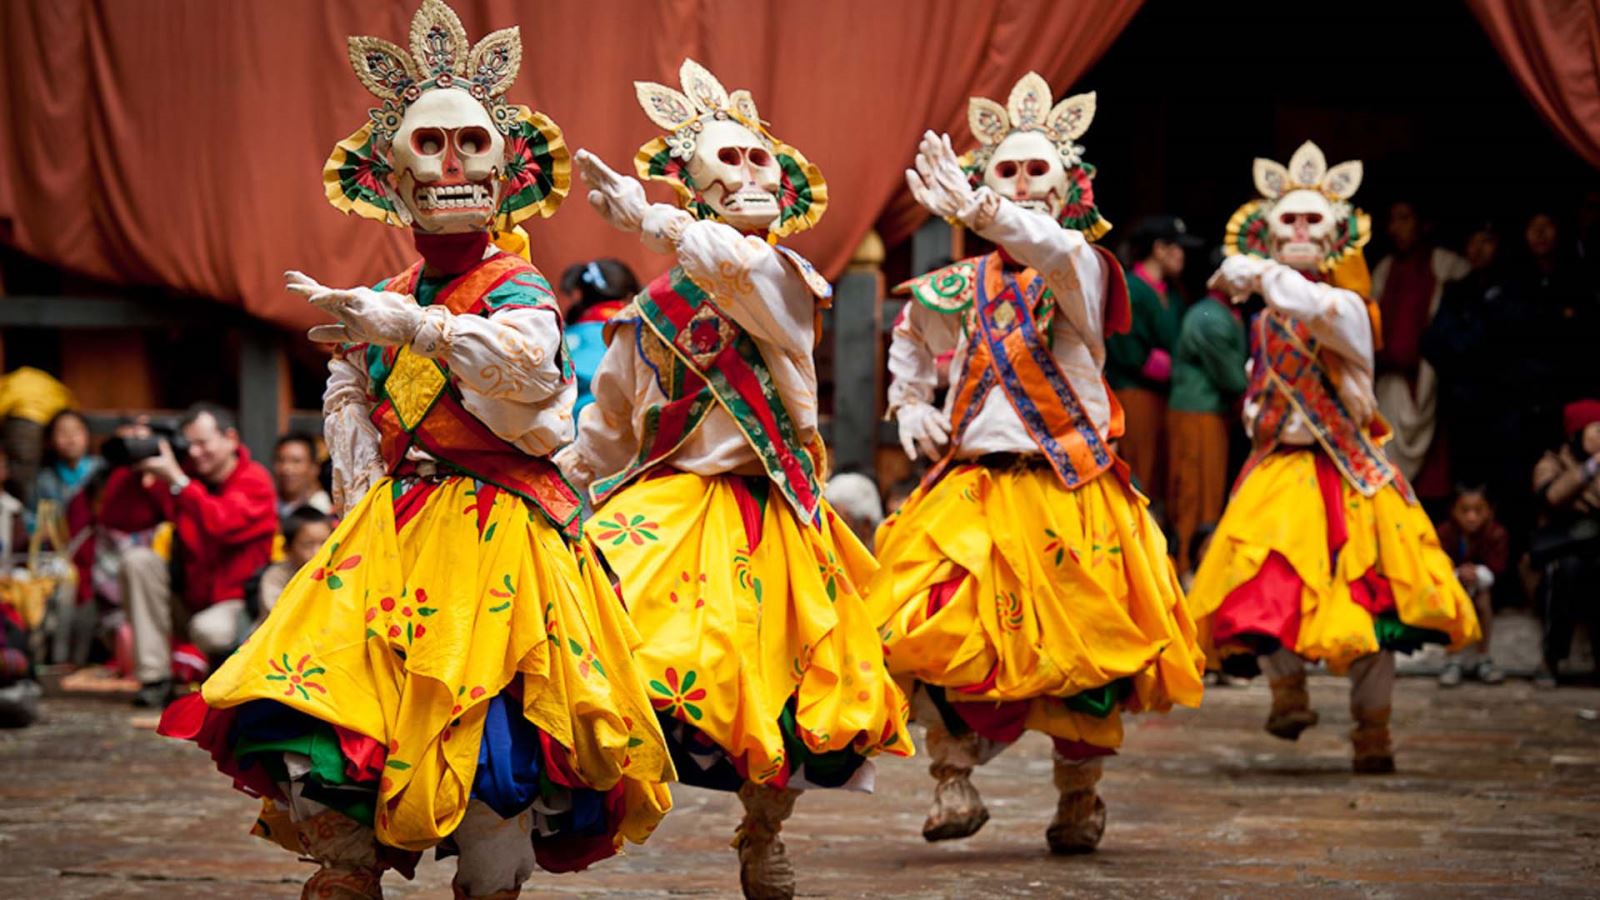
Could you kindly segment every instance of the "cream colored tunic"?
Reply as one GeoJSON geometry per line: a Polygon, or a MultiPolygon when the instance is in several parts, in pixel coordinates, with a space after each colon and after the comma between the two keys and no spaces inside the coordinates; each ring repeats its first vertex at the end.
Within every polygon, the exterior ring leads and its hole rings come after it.
{"type": "MultiPolygon", "coordinates": [[[[975,193],[971,207],[960,216],[983,237],[1004,249],[1013,259],[1040,272],[1059,306],[1051,326],[1051,351],[1096,428],[1105,436],[1110,420],[1110,404],[1103,378],[1104,342],[1105,265],[1080,232],[1066,229],[1045,215],[1020,208],[984,187],[975,193]]],[[[951,380],[958,383],[967,361],[968,340],[962,329],[963,315],[939,313],[912,300],[894,328],[888,366],[891,376],[889,395],[890,413],[909,403],[931,403],[937,379],[936,358],[953,349],[951,380]]],[[[997,389],[990,392],[956,447],[957,458],[971,458],[994,452],[1036,453],[1039,449],[1003,392],[997,389]]],[[[957,392],[952,388],[946,397],[945,412],[952,415],[957,392]]]]}
{"type": "MultiPolygon", "coordinates": [[[[810,442],[817,434],[817,378],[812,355],[817,294],[793,258],[758,237],[744,235],[726,224],[695,220],[682,210],[655,204],[644,220],[644,240],[659,249],[668,249],[675,234],[677,261],[696,284],[713,295],[718,306],[754,339],[787,412],[794,420],[801,442],[810,442]]],[[[637,324],[618,325],[590,385],[595,400],[581,412],[576,442],[556,457],[567,476],[583,484],[623,471],[639,453],[649,407],[668,402],[651,365],[639,352],[637,324]]],[[[718,405],[708,413],[699,427],[664,463],[704,476],[732,472],[762,474],[761,462],[728,413],[718,405]]]]}

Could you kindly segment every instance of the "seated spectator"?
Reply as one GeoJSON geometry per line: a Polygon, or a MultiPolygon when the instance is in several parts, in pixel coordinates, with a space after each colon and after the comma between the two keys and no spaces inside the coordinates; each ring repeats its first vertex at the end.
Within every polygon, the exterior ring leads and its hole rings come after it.
{"type": "Polygon", "coordinates": [[[25,521],[25,508],[22,502],[6,490],[10,470],[9,453],[0,445],[0,573],[9,573],[13,567],[23,561],[22,554],[26,551],[28,539],[25,521]]]}
{"type": "Polygon", "coordinates": [[[591,381],[605,352],[603,329],[610,317],[623,308],[640,289],[637,277],[624,263],[611,257],[568,266],[561,278],[561,304],[566,322],[565,340],[578,382],[578,394],[573,411],[574,417],[593,400],[591,381]]]}
{"type": "MultiPolygon", "coordinates": [[[[242,445],[231,414],[219,407],[203,404],[191,408],[179,422],[179,431],[189,445],[185,460],[180,461],[164,439],[158,455],[112,472],[103,503],[102,519],[108,527],[134,533],[166,521],[172,523],[171,563],[149,548],[132,547],[125,551],[122,569],[123,601],[133,629],[137,677],[142,686],[135,699],[137,706],[162,706],[172,695],[172,638],[176,624],[202,652],[214,655],[228,652],[238,640],[244,612],[244,582],[268,562],[276,529],[275,494],[271,475],[242,445]]],[[[130,428],[131,436],[151,436],[147,426],[130,428]]]]}
{"type": "Polygon", "coordinates": [[[272,472],[277,495],[277,518],[282,519],[302,506],[309,506],[328,514],[332,508],[331,498],[320,483],[320,468],[316,439],[309,435],[295,432],[281,436],[275,445],[272,467],[272,472]]]}
{"type": "Polygon", "coordinates": [[[1438,679],[1441,686],[1454,687],[1462,682],[1465,669],[1484,684],[1500,684],[1505,676],[1494,664],[1489,653],[1493,622],[1492,589],[1496,581],[1506,572],[1510,554],[1509,533],[1495,518],[1495,512],[1483,487],[1457,487],[1451,506],[1449,517],[1438,529],[1439,541],[1456,566],[1456,575],[1473,600],[1482,631],[1482,639],[1477,645],[1452,656],[1438,679]]]}
{"type": "Polygon", "coordinates": [[[1600,400],[1587,399],[1568,404],[1563,413],[1568,442],[1540,459],[1534,470],[1534,491],[1544,508],[1543,521],[1530,542],[1530,561],[1544,574],[1540,590],[1544,625],[1543,662],[1535,683],[1545,687],[1554,687],[1559,665],[1570,652],[1575,622],[1580,616],[1588,621],[1592,648],[1600,651],[1600,400]]]}
{"type": "Polygon", "coordinates": [[[57,413],[74,405],[74,399],[70,390],[47,372],[24,365],[0,377],[0,435],[11,464],[10,480],[6,484],[7,491],[18,497],[31,509],[35,478],[43,452],[45,427],[57,413]]]}
{"type": "Polygon", "coordinates": [[[836,475],[828,481],[825,491],[825,498],[860,540],[869,548],[873,547],[875,532],[884,519],[884,506],[876,484],[867,476],[852,472],[845,472],[836,475]]]}
{"type": "Polygon", "coordinates": [[[312,506],[304,506],[290,512],[282,521],[284,558],[270,564],[256,576],[246,590],[246,611],[252,624],[252,629],[264,621],[291,578],[303,567],[314,558],[333,531],[334,520],[325,512],[312,506]]]}
{"type": "Polygon", "coordinates": [[[90,488],[105,470],[106,461],[90,452],[90,433],[87,420],[75,410],[64,410],[56,414],[45,428],[45,447],[34,490],[34,513],[50,503],[60,518],[68,545],[53,549],[71,553],[72,564],[78,574],[75,582],[67,585],[57,595],[51,629],[51,662],[81,665],[87,662],[97,622],[93,586],[93,569],[96,555],[95,520],[90,488]]]}

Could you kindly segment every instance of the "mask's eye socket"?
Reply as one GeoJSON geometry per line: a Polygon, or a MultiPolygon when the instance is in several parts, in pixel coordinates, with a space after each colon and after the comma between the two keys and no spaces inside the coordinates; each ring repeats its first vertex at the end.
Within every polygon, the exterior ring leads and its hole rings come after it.
{"type": "Polygon", "coordinates": [[[733,147],[724,147],[719,150],[717,154],[718,159],[723,163],[732,166],[738,165],[741,161],[742,155],[738,149],[733,147]]]}
{"type": "Polygon", "coordinates": [[[447,143],[446,136],[442,130],[435,128],[419,128],[412,133],[411,144],[413,151],[422,156],[436,156],[443,152],[447,143]]]}
{"type": "Polygon", "coordinates": [[[488,151],[491,145],[490,137],[486,129],[479,127],[468,127],[460,130],[456,136],[457,149],[464,155],[478,155],[488,151]]]}
{"type": "Polygon", "coordinates": [[[1313,212],[1305,215],[1305,219],[1308,224],[1319,224],[1323,219],[1322,214],[1313,212]]]}
{"type": "Polygon", "coordinates": [[[1009,160],[996,163],[995,169],[996,175],[1003,179],[1011,179],[1017,177],[1019,170],[1019,166],[1017,162],[1009,160]]]}
{"type": "Polygon", "coordinates": [[[1026,170],[1029,176],[1033,178],[1039,178],[1045,176],[1049,171],[1049,163],[1044,160],[1028,160],[1026,170]]]}
{"type": "Polygon", "coordinates": [[[772,161],[771,155],[763,148],[751,148],[747,153],[747,159],[753,165],[759,168],[768,166],[772,161]]]}

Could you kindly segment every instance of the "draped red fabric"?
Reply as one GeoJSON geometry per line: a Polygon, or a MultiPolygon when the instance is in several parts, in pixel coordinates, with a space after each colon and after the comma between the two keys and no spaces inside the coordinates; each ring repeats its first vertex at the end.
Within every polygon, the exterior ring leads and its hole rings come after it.
{"type": "Polygon", "coordinates": [[[1593,166],[1600,166],[1600,0],[1466,0],[1528,98],[1560,136],[1580,156],[1593,166]]]}
{"type": "MultiPolygon", "coordinates": [[[[362,124],[373,101],[352,75],[344,46],[347,35],[377,35],[402,44],[418,0],[219,3],[208,0],[18,0],[0,8],[0,239],[50,263],[113,282],[158,284],[242,305],[255,315],[299,328],[319,317],[282,288],[282,271],[296,267],[333,286],[367,283],[396,272],[414,252],[404,232],[340,214],[323,199],[320,169],[332,146],[362,124]]],[[[573,7],[529,0],[454,0],[471,40],[512,23],[521,26],[524,48],[521,76],[507,96],[547,113],[564,129],[569,146],[592,149],[619,171],[631,172],[633,154],[658,132],[637,107],[631,81],[654,80],[677,87],[676,69],[687,54],[707,65],[730,89],[749,88],[776,135],[800,148],[829,179],[831,207],[818,227],[791,242],[830,276],[839,273],[866,232],[881,220],[886,241],[905,237],[921,220],[902,177],[923,128],[948,129],[958,144],[970,143],[964,115],[969,94],[1003,99],[1020,74],[1035,68],[1062,94],[1103,52],[1139,7],[1139,0],[1072,2],[925,0],[754,2],[740,0],[591,0],[573,7]]],[[[533,259],[553,280],[567,264],[602,255],[620,256],[647,279],[666,263],[599,220],[578,185],[556,217],[529,222],[533,259]]],[[[670,192],[657,184],[650,196],[666,202],[670,192]]]]}

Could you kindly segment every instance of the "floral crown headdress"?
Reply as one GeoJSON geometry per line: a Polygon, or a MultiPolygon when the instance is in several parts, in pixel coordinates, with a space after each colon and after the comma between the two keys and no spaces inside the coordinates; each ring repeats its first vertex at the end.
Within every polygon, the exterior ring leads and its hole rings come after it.
{"type": "Polygon", "coordinates": [[[1361,161],[1353,160],[1329,167],[1322,151],[1314,142],[1306,141],[1295,151],[1287,167],[1272,160],[1256,158],[1253,164],[1253,178],[1256,189],[1262,196],[1239,207],[1227,223],[1223,248],[1226,255],[1243,254],[1271,258],[1270,225],[1273,209],[1282,197],[1296,190],[1310,190],[1321,194],[1328,200],[1335,214],[1335,237],[1329,252],[1317,266],[1323,274],[1331,273],[1349,258],[1360,253],[1371,237],[1370,216],[1348,202],[1362,181],[1363,167],[1361,161]]]}
{"type": "Polygon", "coordinates": [[[654,82],[635,82],[636,96],[648,119],[669,133],[644,144],[634,158],[639,178],[672,184],[686,210],[699,219],[717,219],[715,211],[704,202],[687,169],[706,120],[732,120],[751,130],[771,152],[781,170],[780,213],[770,230],[773,238],[787,236],[812,227],[822,216],[828,205],[827,185],[819,169],[794,148],[773,136],[761,120],[751,93],[743,89],[729,93],[712,73],[692,59],[685,59],[678,73],[683,92],[654,82]]]}
{"type": "Polygon", "coordinates": [[[1038,72],[1028,72],[1015,84],[1004,107],[990,99],[975,96],[969,100],[968,124],[979,146],[962,156],[960,161],[975,187],[982,182],[985,170],[996,149],[1010,135],[1023,131],[1039,131],[1054,145],[1067,172],[1068,191],[1059,220],[1064,227],[1083,232],[1087,239],[1094,240],[1109,232],[1112,224],[1102,216],[1095,205],[1092,182],[1097,169],[1083,160],[1084,147],[1075,142],[1091,125],[1096,109],[1096,93],[1090,92],[1070,96],[1053,105],[1050,86],[1038,72]]]}
{"type": "Polygon", "coordinates": [[[443,0],[424,0],[410,23],[409,51],[373,35],[349,37],[348,56],[357,78],[383,105],[369,110],[369,121],[337,145],[324,167],[325,194],[336,209],[392,224],[407,225],[405,211],[390,186],[389,146],[409,106],[430,89],[463,89],[480,102],[507,143],[507,159],[500,175],[504,185],[494,224],[502,231],[535,215],[552,216],[570,189],[571,162],[561,130],[544,114],[507,102],[503,96],[518,76],[523,48],[517,26],[496,30],[470,46],[460,19],[443,0]]]}

